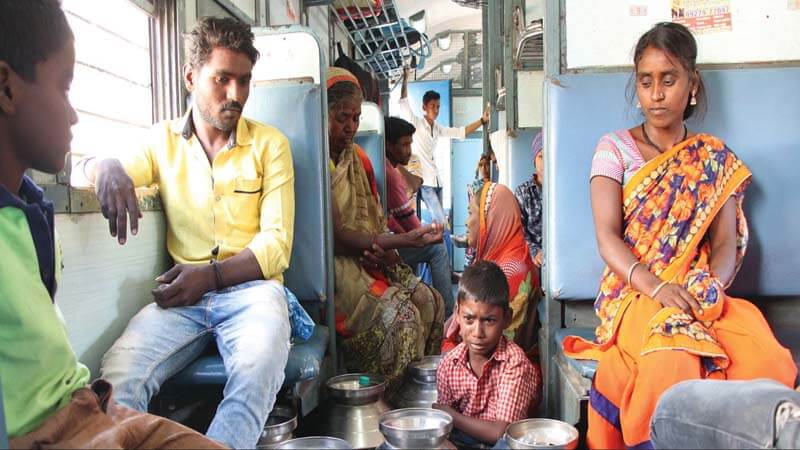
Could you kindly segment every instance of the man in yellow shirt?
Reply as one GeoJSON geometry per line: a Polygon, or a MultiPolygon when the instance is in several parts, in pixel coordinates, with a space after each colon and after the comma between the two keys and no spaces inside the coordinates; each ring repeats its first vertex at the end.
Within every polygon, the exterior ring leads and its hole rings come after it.
{"type": "Polygon", "coordinates": [[[134,187],[158,185],[167,220],[167,248],[176,265],[156,279],[160,285],[151,292],[156,301],[141,309],[103,359],[101,375],[115,386],[115,398],[121,403],[144,412],[163,382],[197,358],[210,341],[215,339],[229,376],[223,398],[206,435],[235,448],[254,448],[281,386],[290,346],[290,328],[282,274],[288,267],[291,251],[294,215],[293,168],[288,140],[277,129],[240,117],[248,96],[253,66],[259,56],[249,26],[232,19],[203,18],[188,36],[184,81],[193,98],[193,105],[183,118],[154,125],[145,148],[120,160],[108,159],[83,167],[91,181],[96,181],[96,193],[113,235],[124,245],[129,221],[131,233],[137,234],[139,214],[134,187]]]}

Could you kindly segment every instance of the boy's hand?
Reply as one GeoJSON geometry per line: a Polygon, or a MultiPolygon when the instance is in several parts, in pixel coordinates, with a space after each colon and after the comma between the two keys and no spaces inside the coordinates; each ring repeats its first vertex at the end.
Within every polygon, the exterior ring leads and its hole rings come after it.
{"type": "Polygon", "coordinates": [[[447,405],[437,403],[433,403],[432,406],[433,409],[441,410],[442,411],[447,412],[452,415],[451,412],[454,411],[453,408],[447,405]]]}
{"type": "Polygon", "coordinates": [[[101,207],[102,214],[109,222],[109,230],[111,235],[117,238],[120,245],[126,244],[128,218],[130,218],[130,228],[133,235],[138,233],[138,221],[142,216],[138,206],[138,202],[132,180],[127,174],[119,161],[115,159],[106,159],[97,164],[96,195],[101,207]]]}
{"type": "Polygon", "coordinates": [[[481,117],[481,124],[490,124],[491,117],[490,114],[491,108],[490,103],[487,102],[486,107],[481,117]]]}

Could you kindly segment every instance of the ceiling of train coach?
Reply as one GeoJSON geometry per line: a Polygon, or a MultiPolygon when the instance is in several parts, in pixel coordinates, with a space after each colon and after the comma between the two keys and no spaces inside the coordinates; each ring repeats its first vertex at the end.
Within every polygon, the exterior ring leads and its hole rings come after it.
{"type": "Polygon", "coordinates": [[[401,16],[407,18],[420,11],[425,10],[426,31],[427,36],[433,36],[440,31],[451,30],[481,29],[481,10],[462,6],[450,0],[394,0],[401,16]]]}

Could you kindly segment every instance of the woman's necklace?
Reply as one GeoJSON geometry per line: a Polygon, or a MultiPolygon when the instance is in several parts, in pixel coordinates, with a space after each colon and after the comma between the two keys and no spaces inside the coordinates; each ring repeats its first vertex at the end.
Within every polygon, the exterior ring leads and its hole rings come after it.
{"type": "MultiPolygon", "coordinates": [[[[649,137],[646,131],[645,127],[645,123],[642,123],[641,128],[643,136],[646,142],[652,147],[657,149],[660,153],[664,153],[665,149],[662,149],[653,142],[649,137]]],[[[683,136],[679,142],[683,141],[687,138],[688,130],[684,123],[684,132],[683,136]]]]}

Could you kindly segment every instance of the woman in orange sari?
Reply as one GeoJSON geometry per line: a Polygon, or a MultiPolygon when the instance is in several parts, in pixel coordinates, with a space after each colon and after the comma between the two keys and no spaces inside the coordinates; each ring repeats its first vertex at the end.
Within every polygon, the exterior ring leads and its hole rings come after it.
{"type": "Polygon", "coordinates": [[[689,132],[684,123],[706,100],[703,84],[695,64],[697,49],[693,36],[685,27],[672,23],[659,23],[641,37],[634,54],[636,96],[645,120],[641,126],[608,134],[600,140],[593,160],[591,184],[592,207],[600,252],[607,265],[594,308],[600,320],[594,343],[570,335],[563,343],[566,355],[580,359],[593,359],[599,362],[590,395],[588,445],[593,448],[651,447],[649,439],[650,421],[659,396],[679,381],[702,378],[735,379],[771,378],[792,388],[797,371],[789,351],[778,343],[760,311],[747,301],[726,296],[725,290],[734,279],[747,245],[747,225],[742,209],[743,193],[752,175],[742,161],[717,137],[689,132]]]}
{"type": "MultiPolygon", "coordinates": [[[[514,340],[517,333],[526,323],[530,293],[539,286],[538,272],[533,269],[533,265],[528,252],[521,221],[521,216],[515,196],[506,186],[483,179],[475,180],[471,188],[470,212],[467,222],[469,247],[475,249],[475,261],[488,260],[495,262],[505,274],[509,284],[510,300],[512,311],[512,320],[505,332],[507,338],[514,340]]],[[[442,347],[442,351],[448,351],[459,343],[459,328],[455,320],[448,320],[446,336],[442,347]]]]}

